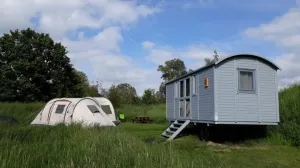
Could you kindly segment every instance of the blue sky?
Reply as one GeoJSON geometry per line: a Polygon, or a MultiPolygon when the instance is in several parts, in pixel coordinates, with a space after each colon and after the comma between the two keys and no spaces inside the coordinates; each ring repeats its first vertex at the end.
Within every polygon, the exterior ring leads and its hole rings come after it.
{"type": "Polygon", "coordinates": [[[298,73],[300,60],[299,56],[300,32],[300,10],[299,1],[295,0],[229,0],[225,1],[217,0],[103,0],[86,1],[82,0],[50,1],[44,0],[38,1],[26,0],[3,3],[4,5],[3,11],[0,15],[0,33],[6,32],[10,29],[31,27],[41,32],[49,33],[55,40],[63,43],[69,50],[69,57],[76,68],[86,73],[91,81],[100,80],[106,88],[115,83],[127,82],[136,87],[138,93],[142,93],[144,89],[149,88],[157,89],[161,81],[160,74],[157,70],[158,65],[169,59],[178,58],[184,60],[187,68],[196,69],[204,64],[203,59],[212,55],[215,48],[222,57],[234,53],[255,53],[266,57],[285,67],[279,75],[281,86],[300,80],[298,73]]]}

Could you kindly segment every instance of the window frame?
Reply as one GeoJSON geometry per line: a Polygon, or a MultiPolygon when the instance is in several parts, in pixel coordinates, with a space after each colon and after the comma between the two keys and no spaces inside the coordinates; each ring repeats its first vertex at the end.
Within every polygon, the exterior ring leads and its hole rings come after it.
{"type": "Polygon", "coordinates": [[[179,85],[179,94],[182,92],[184,96],[180,97],[182,95],[179,95],[179,116],[180,118],[184,118],[186,119],[191,117],[191,113],[193,112],[188,113],[188,116],[186,110],[187,101],[188,99],[190,104],[189,105],[191,110],[191,99],[193,95],[192,82],[192,76],[188,76],[178,81],[179,85]],[[187,78],[189,81],[189,94],[188,97],[186,93],[187,87],[187,78]],[[181,89],[180,85],[182,81],[183,82],[183,90],[181,90],[181,89]],[[183,108],[181,108],[181,105],[183,105],[183,108]],[[183,111],[180,110],[183,109],[183,111]],[[184,104],[181,104],[182,103],[184,104]]]}
{"type": "Polygon", "coordinates": [[[186,98],[191,96],[191,77],[187,77],[186,79],[185,77],[184,84],[184,92],[185,90],[184,94],[185,99],[186,98]],[[187,94],[188,92],[188,96],[187,94]],[[187,82],[188,81],[190,82],[187,82]]]}
{"type": "Polygon", "coordinates": [[[180,80],[179,83],[179,98],[181,98],[181,99],[185,97],[185,80],[180,80]]]}
{"type": "Polygon", "coordinates": [[[238,75],[238,93],[249,93],[253,94],[256,93],[256,80],[257,82],[256,77],[256,70],[254,69],[238,68],[237,67],[238,75]],[[253,89],[241,89],[240,84],[241,86],[241,72],[248,72],[252,73],[252,75],[253,81],[252,79],[253,85],[253,89]]]}
{"type": "Polygon", "coordinates": [[[192,78],[192,95],[196,95],[196,75],[193,75],[192,78]]]}

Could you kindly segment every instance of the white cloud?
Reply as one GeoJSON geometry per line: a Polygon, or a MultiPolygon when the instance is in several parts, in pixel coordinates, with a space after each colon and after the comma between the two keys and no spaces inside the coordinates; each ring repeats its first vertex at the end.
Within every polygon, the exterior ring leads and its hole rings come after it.
{"type": "Polygon", "coordinates": [[[280,77],[279,85],[281,86],[285,86],[295,82],[299,82],[300,81],[300,77],[299,72],[300,72],[300,68],[299,64],[300,64],[300,56],[293,53],[288,53],[290,54],[287,54],[276,57],[274,61],[282,68],[282,71],[279,71],[279,79],[280,77]]]}
{"type": "Polygon", "coordinates": [[[155,45],[156,44],[150,41],[145,41],[141,44],[144,46],[142,47],[146,49],[150,49],[153,48],[155,45]]]}
{"type": "Polygon", "coordinates": [[[68,50],[72,53],[84,52],[96,50],[99,50],[103,52],[114,51],[119,51],[119,45],[123,40],[119,27],[110,27],[103,30],[96,35],[91,38],[87,39],[82,39],[78,41],[74,41],[67,39],[69,38],[64,38],[61,42],[65,45],[67,46],[68,50]]]}
{"type": "Polygon", "coordinates": [[[157,69],[143,69],[138,66],[142,64],[136,61],[129,56],[124,55],[120,52],[119,47],[119,43],[123,41],[123,38],[120,31],[120,28],[116,27],[109,27],[100,32],[95,36],[93,38],[80,40],[81,41],[73,41],[65,39],[61,42],[65,44],[70,52],[69,56],[74,64],[78,67],[85,66],[85,67],[90,65],[92,71],[89,75],[100,80],[104,88],[108,88],[112,84],[117,84],[126,82],[129,83],[135,87],[139,95],[141,95],[146,87],[158,89],[160,81],[160,73],[155,70],[157,69]]]}
{"type": "Polygon", "coordinates": [[[136,22],[139,18],[148,16],[160,11],[158,7],[151,8],[144,5],[138,5],[133,1],[105,0],[66,0],[62,1],[42,0],[0,0],[0,26],[1,24],[0,33],[6,32],[10,29],[25,28],[32,25],[31,20],[37,13],[39,17],[39,30],[45,32],[49,32],[55,39],[59,39],[64,36],[67,31],[74,30],[80,27],[99,28],[104,28],[112,26],[127,26],[136,22]]]}
{"type": "Polygon", "coordinates": [[[293,8],[289,10],[283,15],[276,18],[272,21],[266,24],[262,24],[258,27],[248,28],[244,33],[245,37],[254,38],[271,42],[275,44],[279,47],[286,51],[286,54],[277,56],[274,61],[283,69],[279,74],[280,79],[279,83],[280,87],[285,86],[300,80],[300,47],[300,5],[298,0],[298,7],[293,8]]]}
{"type": "Polygon", "coordinates": [[[300,37],[299,39],[300,31],[300,7],[296,7],[298,8],[293,8],[291,9],[286,13],[282,16],[276,18],[272,21],[269,23],[260,25],[260,26],[252,28],[248,28],[244,33],[247,37],[258,38],[263,38],[264,40],[268,40],[276,43],[280,46],[287,47],[296,47],[294,46],[300,43],[300,37]]]}
{"type": "Polygon", "coordinates": [[[147,41],[142,43],[142,44],[148,53],[146,57],[146,59],[158,65],[166,63],[164,62],[175,58],[179,58],[185,62],[187,68],[196,69],[200,68],[200,67],[205,65],[205,63],[204,59],[207,58],[213,58],[213,52],[215,48],[214,47],[218,48],[218,55],[222,57],[227,55],[227,51],[228,49],[223,45],[218,44],[206,45],[205,44],[191,45],[182,48],[176,49],[169,46],[157,46],[155,43],[147,41]]]}
{"type": "Polygon", "coordinates": [[[147,57],[146,55],[146,59],[158,65],[160,64],[164,64],[165,62],[165,61],[175,58],[175,54],[177,53],[174,53],[171,51],[167,49],[165,49],[153,48],[148,51],[149,53],[147,57]]]}
{"type": "Polygon", "coordinates": [[[41,32],[49,33],[51,37],[60,42],[67,47],[72,64],[84,71],[93,71],[87,74],[89,78],[93,80],[97,78],[102,82],[104,87],[108,87],[113,83],[127,82],[135,86],[139,94],[143,93],[143,89],[149,87],[154,88],[158,88],[160,74],[154,69],[142,69],[138,67],[139,63],[135,62],[132,58],[121,53],[120,48],[120,44],[124,41],[121,30],[135,24],[138,20],[161,11],[159,7],[152,7],[137,4],[136,1],[104,0],[66,0],[62,1],[44,0],[0,0],[0,34],[7,32],[12,29],[21,29],[29,27],[34,28],[41,32]],[[67,37],[67,33],[78,31],[78,40],[72,40],[67,37]],[[96,35],[90,37],[89,32],[85,30],[87,28],[96,31],[96,35]],[[34,17],[35,23],[31,22],[34,17]]]}

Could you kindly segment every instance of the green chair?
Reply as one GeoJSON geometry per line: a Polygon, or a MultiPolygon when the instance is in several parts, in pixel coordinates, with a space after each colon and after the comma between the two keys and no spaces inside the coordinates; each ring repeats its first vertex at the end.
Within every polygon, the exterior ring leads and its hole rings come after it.
{"type": "Polygon", "coordinates": [[[125,119],[125,115],[122,113],[119,114],[119,119],[124,121],[125,119]]]}

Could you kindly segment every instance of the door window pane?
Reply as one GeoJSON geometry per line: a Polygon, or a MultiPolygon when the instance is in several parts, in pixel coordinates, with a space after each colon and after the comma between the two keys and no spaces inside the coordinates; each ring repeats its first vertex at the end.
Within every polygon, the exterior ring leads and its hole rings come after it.
{"type": "Polygon", "coordinates": [[[180,97],[184,97],[184,81],[180,81],[180,97]]]}
{"type": "Polygon", "coordinates": [[[181,100],[180,103],[180,117],[184,117],[184,100],[181,100]]]}
{"type": "Polygon", "coordinates": [[[186,117],[189,117],[190,113],[190,99],[186,99],[186,117]]]}
{"type": "Polygon", "coordinates": [[[186,96],[190,96],[190,78],[187,78],[186,81],[186,96]]]}

